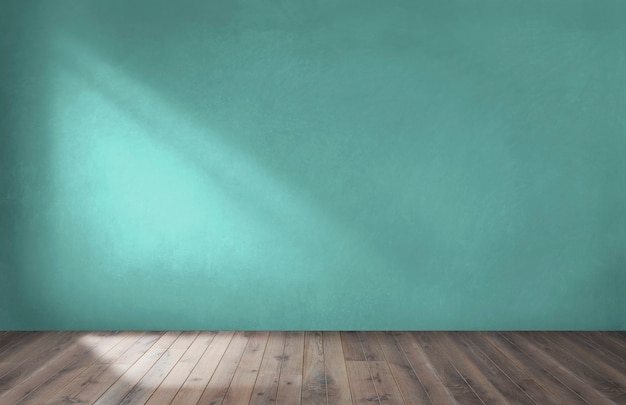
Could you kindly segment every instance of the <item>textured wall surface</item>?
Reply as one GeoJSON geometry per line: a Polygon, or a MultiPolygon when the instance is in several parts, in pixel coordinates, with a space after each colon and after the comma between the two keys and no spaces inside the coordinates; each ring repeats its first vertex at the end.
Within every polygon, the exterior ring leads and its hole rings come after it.
{"type": "Polygon", "coordinates": [[[626,4],[622,1],[376,1],[372,0],[148,2],[104,1],[4,1],[0,2],[0,329],[626,329],[626,4]]]}

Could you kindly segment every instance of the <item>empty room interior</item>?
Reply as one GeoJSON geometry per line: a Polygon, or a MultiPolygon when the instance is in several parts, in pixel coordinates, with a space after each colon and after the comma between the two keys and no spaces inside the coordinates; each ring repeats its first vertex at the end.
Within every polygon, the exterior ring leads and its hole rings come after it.
{"type": "Polygon", "coordinates": [[[0,404],[231,404],[326,405],[361,404],[626,404],[626,2],[619,0],[522,1],[332,0],[82,1],[0,0],[0,404]]]}

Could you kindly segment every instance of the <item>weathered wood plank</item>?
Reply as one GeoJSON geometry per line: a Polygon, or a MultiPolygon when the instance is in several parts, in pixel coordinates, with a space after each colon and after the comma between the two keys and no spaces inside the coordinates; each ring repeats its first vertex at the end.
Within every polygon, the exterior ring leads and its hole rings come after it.
{"type": "Polygon", "coordinates": [[[341,337],[339,332],[323,332],[323,346],[325,369],[326,386],[328,403],[335,405],[350,405],[352,401],[347,373],[342,346],[341,337]]]}
{"type": "Polygon", "coordinates": [[[245,350],[239,363],[224,399],[223,405],[236,405],[249,403],[263,357],[269,336],[269,332],[252,332],[245,350]]]}
{"type": "MultiPolygon", "coordinates": [[[[218,334],[214,337],[198,362],[173,399],[172,403],[179,405],[192,405],[197,403],[218,366],[228,349],[235,335],[234,332],[218,332],[218,334]]],[[[238,344],[232,347],[239,347],[238,344]]],[[[240,335],[237,339],[241,339],[240,335]]]]}
{"type": "Polygon", "coordinates": [[[326,378],[324,361],[323,340],[323,336],[321,332],[306,332],[305,336],[302,391],[302,405],[318,405],[327,403],[326,378]]]}
{"type": "Polygon", "coordinates": [[[229,388],[234,375],[248,344],[250,333],[244,332],[236,332],[213,374],[202,395],[198,401],[198,404],[217,405],[222,403],[229,388]]]}

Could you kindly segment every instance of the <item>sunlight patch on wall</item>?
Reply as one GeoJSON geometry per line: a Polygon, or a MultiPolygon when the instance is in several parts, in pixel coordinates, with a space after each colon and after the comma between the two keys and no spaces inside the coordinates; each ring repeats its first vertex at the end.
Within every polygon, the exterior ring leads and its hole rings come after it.
{"type": "MultiPolygon", "coordinates": [[[[55,94],[52,104],[54,136],[53,164],[55,217],[51,239],[55,241],[53,264],[58,289],[116,302],[110,313],[136,311],[170,313],[178,305],[207,304],[199,295],[211,287],[236,291],[256,285],[290,288],[290,294],[300,295],[293,287],[307,290],[319,284],[321,274],[352,267],[353,257],[370,256],[372,273],[381,261],[362,244],[355,232],[343,229],[292,190],[279,183],[255,160],[225,143],[226,135],[218,134],[170,104],[76,41],[64,37],[55,42],[55,51],[61,56],[53,67],[55,94]],[[140,283],[145,298],[122,296],[116,286],[140,283]],[[158,303],[146,298],[151,294],[162,294],[158,303]],[[74,280],[81,273],[81,285],[74,280]]],[[[45,292],[53,303],[57,292],[49,288],[45,292]]],[[[282,300],[274,304],[283,307],[282,300]]]]}

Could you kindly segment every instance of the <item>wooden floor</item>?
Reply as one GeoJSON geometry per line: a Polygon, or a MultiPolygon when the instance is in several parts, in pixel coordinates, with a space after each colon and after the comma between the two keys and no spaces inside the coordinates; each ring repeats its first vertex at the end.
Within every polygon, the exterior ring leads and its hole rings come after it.
{"type": "Polygon", "coordinates": [[[214,404],[455,404],[626,404],[626,332],[506,332],[147,332],[0,332],[0,404],[214,404]]]}

